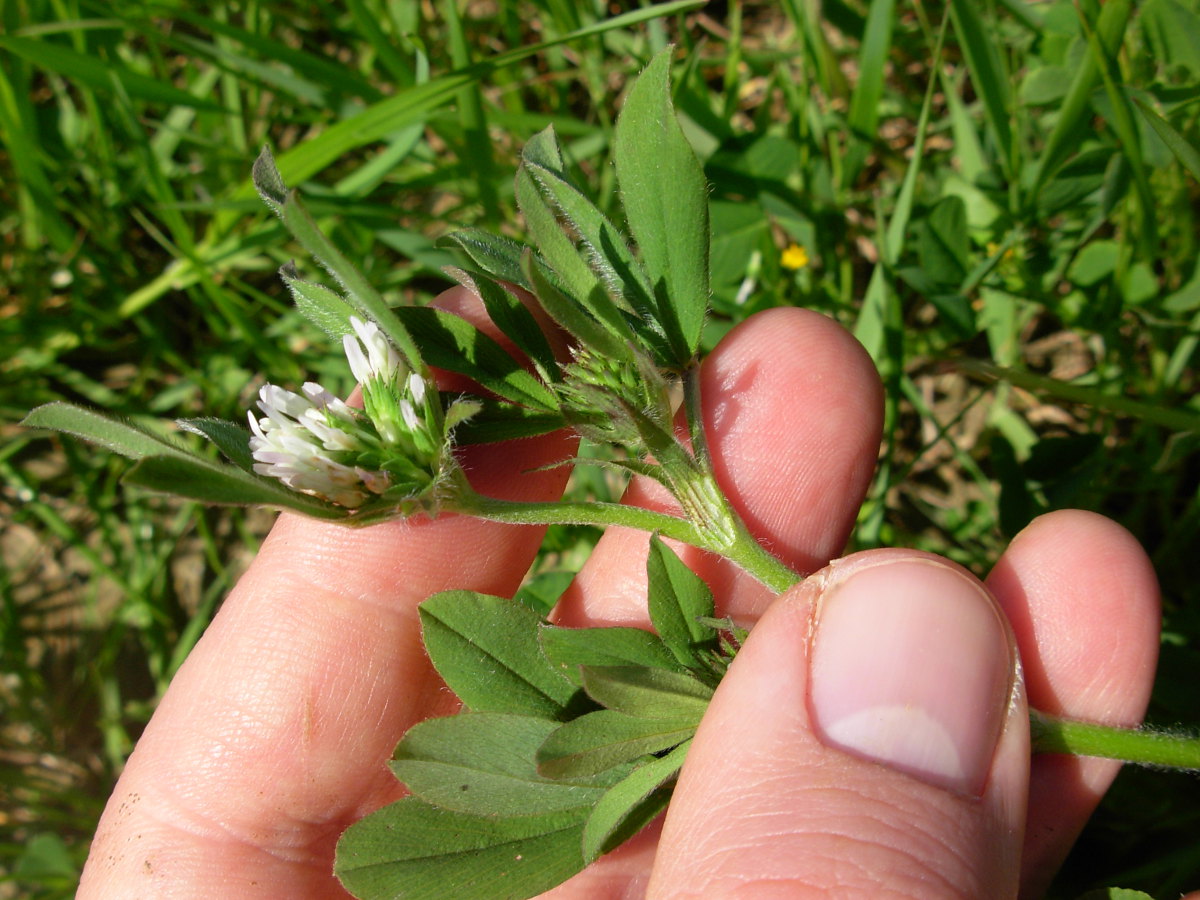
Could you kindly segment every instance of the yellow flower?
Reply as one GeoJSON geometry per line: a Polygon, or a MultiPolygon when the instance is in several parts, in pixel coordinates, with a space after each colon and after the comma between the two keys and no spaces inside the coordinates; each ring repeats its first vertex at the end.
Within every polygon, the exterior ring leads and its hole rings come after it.
{"type": "Polygon", "coordinates": [[[783,252],[780,261],[783,267],[793,270],[798,270],[807,267],[810,261],[808,254],[804,247],[792,242],[783,252]]]}

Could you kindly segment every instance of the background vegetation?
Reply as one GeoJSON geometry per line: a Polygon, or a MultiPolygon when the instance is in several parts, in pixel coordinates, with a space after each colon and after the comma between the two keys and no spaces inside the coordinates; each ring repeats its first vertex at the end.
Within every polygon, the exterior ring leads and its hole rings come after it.
{"type": "MultiPolygon", "coordinates": [[[[247,188],[250,162],[265,141],[343,246],[395,302],[423,302],[447,284],[435,238],[458,227],[482,223],[519,235],[510,181],[526,137],[554,122],[583,181],[611,203],[610,131],[624,84],[668,40],[678,43],[677,102],[712,185],[714,305],[705,343],[758,309],[783,304],[814,307],[852,327],[876,357],[888,389],[887,434],[855,544],[919,545],[985,572],[1009,537],[1044,509],[1090,507],[1122,521],[1152,553],[1165,590],[1163,660],[1150,718],[1157,724],[1200,723],[1200,602],[1194,568],[1200,528],[1196,346],[1200,336],[1200,273],[1197,262],[1200,5],[1197,0],[955,1],[801,0],[722,2],[524,54],[501,55],[586,28],[638,4],[544,0],[236,0],[199,6],[179,1],[0,0],[0,705],[0,896],[69,897],[104,798],[154,704],[269,526],[270,514],[208,509],[121,489],[122,461],[87,446],[22,430],[14,424],[33,405],[63,397],[136,418],[211,415],[239,419],[262,380],[350,387],[337,354],[292,312],[274,272],[294,249],[247,188]]],[[[1055,897],[1115,883],[1168,897],[1200,883],[1200,789],[1190,776],[1126,771],[1055,886],[1055,897]]],[[[559,529],[543,567],[571,565],[593,535],[559,529]]]]}

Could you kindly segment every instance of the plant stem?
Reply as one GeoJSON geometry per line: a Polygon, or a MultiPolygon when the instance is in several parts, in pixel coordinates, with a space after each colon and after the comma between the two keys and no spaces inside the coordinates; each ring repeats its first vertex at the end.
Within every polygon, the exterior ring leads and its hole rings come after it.
{"type": "Polygon", "coordinates": [[[1175,735],[1133,728],[1119,728],[1069,720],[1047,714],[1031,708],[1030,717],[1032,747],[1033,753],[1064,753],[1081,756],[1101,757],[1148,765],[1181,769],[1200,770],[1200,738],[1175,735]]]}
{"type": "Polygon", "coordinates": [[[458,499],[453,511],[493,521],[517,524],[567,524],[629,527],[659,534],[723,556],[778,593],[799,582],[802,578],[763,548],[739,522],[733,541],[713,535],[683,518],[640,508],[613,503],[556,501],[534,502],[511,501],[486,497],[465,490],[458,499]]]}

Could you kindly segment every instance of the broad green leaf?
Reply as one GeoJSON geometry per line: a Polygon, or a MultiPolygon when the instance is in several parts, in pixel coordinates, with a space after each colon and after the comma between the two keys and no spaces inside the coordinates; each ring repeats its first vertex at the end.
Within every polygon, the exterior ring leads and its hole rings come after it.
{"type": "Polygon", "coordinates": [[[965,205],[960,197],[952,195],[940,200],[921,223],[921,229],[917,250],[923,274],[941,287],[957,287],[965,278],[970,267],[970,246],[965,205]]]}
{"type": "Polygon", "coordinates": [[[426,650],[439,674],[467,707],[476,712],[497,712],[560,719],[577,690],[542,655],[537,635],[542,619],[526,607],[514,601],[470,591],[458,590],[438,593],[421,604],[419,610],[426,650]]]}
{"type": "Polygon", "coordinates": [[[557,411],[558,403],[554,394],[497,343],[466,320],[454,314],[430,307],[397,307],[393,312],[416,343],[424,359],[431,365],[467,376],[488,390],[510,401],[544,411],[557,411]]]}
{"type": "Polygon", "coordinates": [[[691,675],[638,666],[584,666],[582,670],[584,688],[592,699],[606,708],[619,711],[631,716],[653,719],[675,719],[699,724],[714,690],[691,675]]]}
{"type": "Polygon", "coordinates": [[[344,335],[355,333],[349,320],[356,312],[355,308],[341,296],[323,285],[301,279],[294,264],[290,261],[279,270],[280,277],[291,292],[297,308],[303,316],[334,340],[340,342],[344,335]]]}
{"type": "Polygon", "coordinates": [[[662,787],[675,777],[682,767],[691,743],[689,739],[664,756],[639,766],[619,783],[610,788],[596,804],[585,826],[583,836],[583,856],[588,864],[626,840],[651,821],[668,803],[671,791],[662,787]]]}
{"type": "Polygon", "coordinates": [[[696,723],[686,719],[653,719],[637,717],[609,709],[603,709],[583,715],[564,724],[548,736],[537,752],[537,771],[548,778],[557,779],[593,776],[642,757],[669,749],[690,738],[695,733],[696,723]]]}
{"type": "Polygon", "coordinates": [[[439,808],[478,815],[519,816],[538,815],[593,805],[616,778],[557,780],[538,774],[536,759],[539,748],[562,724],[548,719],[490,713],[465,713],[455,716],[428,720],[411,727],[396,749],[390,768],[414,795],[439,808]]]}
{"type": "Polygon", "coordinates": [[[690,668],[703,666],[702,652],[715,649],[717,645],[715,631],[698,621],[702,617],[711,617],[714,613],[713,597],[706,583],[682,562],[679,558],[657,535],[652,535],[647,562],[648,590],[648,609],[651,620],[662,641],[679,663],[690,668]]]}
{"type": "Polygon", "coordinates": [[[673,365],[686,365],[697,350],[709,299],[709,259],[710,237],[707,187],[702,168],[678,122],[671,99],[669,75],[672,47],[660,52],[638,78],[625,100],[615,129],[613,155],[626,219],[639,251],[648,278],[659,321],[671,347],[673,365]]]}
{"type": "Polygon", "coordinates": [[[249,446],[250,432],[244,427],[232,422],[213,418],[176,419],[176,424],[182,429],[202,436],[213,442],[227,458],[241,469],[252,472],[253,460],[249,446]]]}
{"type": "Polygon", "coordinates": [[[1112,275],[1117,267],[1121,253],[1121,245],[1112,240],[1096,240],[1084,247],[1072,262],[1067,272],[1067,276],[1075,284],[1086,287],[1092,286],[1112,275]]]}
{"type": "Polygon", "coordinates": [[[542,649],[548,661],[576,684],[582,685],[581,666],[617,666],[634,665],[682,672],[680,665],[658,636],[646,630],[630,627],[566,628],[543,623],[539,632],[542,649]]]}
{"type": "Polygon", "coordinates": [[[506,237],[495,235],[481,229],[469,228],[451,233],[437,240],[437,246],[460,249],[480,270],[495,278],[527,289],[531,288],[521,270],[521,258],[526,249],[525,245],[506,237]]]}
{"type": "Polygon", "coordinates": [[[581,841],[585,810],[575,810],[549,815],[512,817],[474,816],[433,807],[409,796],[370,815],[351,826],[338,842],[334,873],[351,893],[362,900],[429,900],[452,897],[456,900],[516,900],[533,897],[554,887],[584,867],[581,841]]]}

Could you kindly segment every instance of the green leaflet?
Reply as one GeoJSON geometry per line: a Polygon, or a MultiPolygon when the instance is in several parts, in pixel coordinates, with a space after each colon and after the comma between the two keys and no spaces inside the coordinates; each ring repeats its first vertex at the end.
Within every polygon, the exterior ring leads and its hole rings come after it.
{"type": "MultiPolygon", "coordinates": [[[[51,429],[85,439],[138,462],[124,478],[127,483],[204,502],[241,505],[254,504],[289,509],[322,519],[348,519],[349,513],[345,509],[291,490],[274,480],[260,477],[235,466],[200,457],[136,425],[64,402],[55,402],[33,409],[21,423],[27,427],[51,429]]],[[[205,423],[190,429],[208,436],[206,429],[221,433],[219,444],[228,444],[234,458],[240,453],[229,430],[237,426],[212,420],[190,420],[205,423]]]]}
{"type": "MultiPolygon", "coordinates": [[[[533,288],[533,292],[547,314],[568,332],[577,338],[579,343],[614,359],[627,360],[631,358],[629,344],[632,334],[624,325],[602,322],[585,312],[585,307],[562,291],[553,278],[557,273],[528,251],[522,262],[523,268],[533,288]]],[[[605,310],[606,295],[597,280],[590,289],[600,309],[605,310]]],[[[610,312],[619,320],[619,313],[613,307],[610,312]]]]}
{"type": "Polygon", "coordinates": [[[713,598],[707,584],[681,561],[676,554],[655,534],[651,539],[647,562],[649,615],[662,641],[680,664],[689,668],[703,668],[708,654],[717,648],[716,635],[713,629],[698,620],[714,615],[713,598]]]}
{"type": "Polygon", "coordinates": [[[596,804],[586,823],[583,834],[583,852],[586,863],[590,863],[638,832],[667,806],[672,791],[663,786],[675,777],[683,764],[692,741],[688,739],[666,755],[640,766],[606,792],[596,804]]]}
{"type": "Polygon", "coordinates": [[[553,393],[498,344],[465,319],[451,313],[429,307],[397,307],[393,312],[420,347],[426,361],[431,365],[467,376],[504,399],[542,411],[557,411],[558,403],[553,393]]]}
{"type": "Polygon", "coordinates": [[[532,816],[590,807],[625,773],[617,769],[603,777],[549,778],[538,773],[535,760],[538,749],[561,724],[548,719],[491,713],[465,713],[457,716],[428,720],[410,728],[397,748],[390,768],[415,796],[438,807],[463,813],[494,816],[532,816]]]}
{"type": "Polygon", "coordinates": [[[714,690],[691,675],[637,666],[589,666],[582,669],[584,687],[590,697],[606,708],[620,711],[632,716],[657,720],[668,719],[686,721],[698,725],[714,690]]]}
{"type": "Polygon", "coordinates": [[[301,279],[294,264],[290,262],[280,268],[279,275],[292,294],[297,309],[311,322],[337,342],[345,335],[354,333],[349,320],[356,312],[355,308],[344,298],[323,285],[301,279]]]}
{"type": "Polygon", "coordinates": [[[206,417],[200,418],[178,419],[175,424],[182,429],[204,437],[214,443],[227,458],[241,469],[248,472],[252,471],[253,459],[249,447],[250,432],[246,428],[229,421],[206,417]]]}
{"type": "Polygon", "coordinates": [[[468,708],[478,712],[499,712],[559,719],[566,715],[566,708],[577,689],[543,658],[538,640],[538,628],[542,620],[534,612],[514,601],[470,591],[458,590],[438,593],[419,606],[425,646],[437,671],[468,708]]]}
{"type": "Polygon", "coordinates": [[[468,815],[437,808],[409,796],[370,815],[348,828],[338,843],[334,872],[346,888],[362,900],[432,900],[451,896],[457,900],[521,900],[549,890],[583,868],[582,833],[586,811],[578,810],[539,816],[500,817],[468,815]]]}
{"type": "Polygon", "coordinates": [[[683,667],[657,636],[646,630],[629,627],[566,628],[544,624],[540,627],[539,638],[545,658],[576,684],[583,685],[581,666],[612,666],[635,665],[683,672],[683,667]]]}
{"type": "Polygon", "coordinates": [[[466,281],[460,281],[480,296],[492,322],[527,355],[544,381],[549,382],[561,380],[561,372],[550,343],[534,315],[514,293],[485,276],[475,277],[466,272],[459,272],[455,274],[466,281]]]}
{"type": "Polygon", "coordinates": [[[486,398],[480,401],[480,411],[472,416],[454,430],[454,443],[459,446],[503,441],[549,433],[563,427],[566,423],[562,414],[530,410],[526,407],[486,398]]]}
{"type": "Polygon", "coordinates": [[[606,345],[621,346],[633,337],[632,329],[598,274],[588,263],[559,223],[555,206],[529,169],[536,166],[543,180],[553,179],[569,187],[558,146],[551,127],[529,139],[522,152],[522,164],[517,173],[515,187],[517,201],[539,255],[521,266],[527,280],[550,316],[585,345],[599,350],[606,345]],[[606,332],[610,336],[596,337],[595,332],[606,332]],[[553,280],[547,277],[543,267],[554,275],[553,280]],[[542,283],[552,287],[553,291],[543,290],[542,283]]]}
{"type": "Polygon", "coordinates": [[[658,322],[669,343],[670,365],[683,366],[690,361],[698,346],[709,297],[708,265],[710,240],[707,184],[701,166],[678,123],[671,100],[669,76],[671,47],[659,53],[638,78],[628,94],[614,132],[614,160],[627,222],[639,249],[642,265],[648,278],[658,322]]]}
{"type": "Polygon", "coordinates": [[[609,709],[604,709],[586,714],[563,725],[549,735],[537,752],[537,771],[548,779],[577,778],[596,775],[628,762],[669,749],[692,737],[697,723],[689,717],[680,719],[639,717],[609,709]]]}
{"type": "Polygon", "coordinates": [[[457,248],[485,273],[499,280],[508,282],[529,290],[529,285],[521,269],[521,257],[527,248],[523,243],[476,228],[469,228],[454,232],[439,239],[435,246],[457,248]]]}

